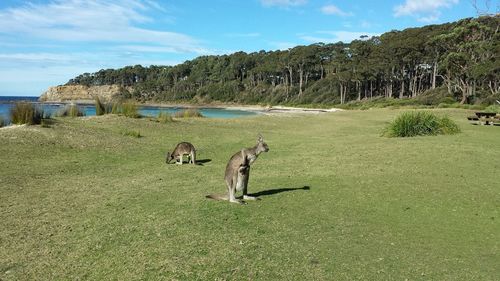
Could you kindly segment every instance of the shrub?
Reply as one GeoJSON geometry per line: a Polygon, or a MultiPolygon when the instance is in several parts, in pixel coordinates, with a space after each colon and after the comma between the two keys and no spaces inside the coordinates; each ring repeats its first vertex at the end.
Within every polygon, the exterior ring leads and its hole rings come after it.
{"type": "Polygon", "coordinates": [[[106,104],[104,104],[100,101],[99,97],[95,97],[95,107],[96,115],[98,116],[110,113],[110,107],[106,104]]]}
{"type": "Polygon", "coordinates": [[[19,102],[14,105],[10,112],[10,118],[12,123],[17,124],[27,124],[29,125],[40,124],[43,117],[43,111],[35,106],[34,104],[25,102],[19,102]]]}
{"type": "Polygon", "coordinates": [[[491,105],[487,107],[483,110],[486,112],[494,112],[500,114],[500,105],[491,105]]]}
{"type": "Polygon", "coordinates": [[[439,103],[441,104],[438,104],[437,108],[450,108],[454,107],[454,104],[443,103],[439,103]]]}
{"type": "Polygon", "coordinates": [[[122,112],[121,112],[124,116],[132,118],[139,118],[141,117],[138,111],[138,108],[136,104],[129,102],[122,104],[121,109],[122,112]]]}
{"type": "Polygon", "coordinates": [[[127,130],[126,130],[121,133],[125,136],[129,136],[133,137],[138,138],[142,137],[139,131],[127,130]]]}
{"type": "Polygon", "coordinates": [[[205,117],[196,109],[186,109],[178,111],[174,114],[175,119],[176,118],[183,118],[200,117],[205,117]]]}
{"type": "Polygon", "coordinates": [[[439,127],[438,134],[450,135],[451,134],[456,134],[460,132],[460,129],[456,123],[448,117],[446,116],[442,117],[441,117],[439,121],[439,127]]]}
{"type": "Polygon", "coordinates": [[[111,107],[111,113],[114,114],[121,114],[122,112],[122,104],[117,102],[115,103],[113,103],[111,107]]]}
{"type": "Polygon", "coordinates": [[[413,111],[409,112],[405,112],[396,117],[384,130],[383,135],[390,137],[408,137],[429,135],[448,134],[453,134],[461,132],[458,125],[448,117],[439,117],[430,112],[420,111],[413,111]]]}
{"type": "Polygon", "coordinates": [[[235,81],[229,81],[221,84],[219,83],[211,83],[199,88],[197,91],[197,96],[204,100],[208,101],[212,100],[216,100],[225,102],[237,100],[239,97],[240,99],[244,96],[241,93],[244,89],[240,83],[235,81]]]}
{"type": "Polygon", "coordinates": [[[352,101],[345,104],[335,106],[344,109],[358,109],[379,108],[384,108],[388,107],[392,108],[409,107],[425,107],[420,101],[414,98],[402,98],[404,99],[394,98],[376,97],[372,99],[363,100],[359,101],[352,101]]]}
{"type": "Polygon", "coordinates": [[[425,105],[437,105],[441,103],[447,104],[451,104],[457,102],[453,96],[453,95],[449,94],[448,91],[447,87],[443,86],[434,89],[428,90],[416,98],[418,101],[425,105]]]}
{"type": "Polygon", "coordinates": [[[0,116],[0,128],[4,126],[5,126],[5,122],[3,118],[0,116]]]}
{"type": "Polygon", "coordinates": [[[56,116],[61,117],[78,117],[83,116],[85,115],[83,111],[81,111],[78,105],[74,104],[71,104],[67,105],[62,109],[58,112],[57,112],[56,116]]]}
{"type": "Polygon", "coordinates": [[[166,112],[160,111],[157,117],[157,121],[161,123],[165,123],[172,122],[173,120],[171,115],[166,112]]]}

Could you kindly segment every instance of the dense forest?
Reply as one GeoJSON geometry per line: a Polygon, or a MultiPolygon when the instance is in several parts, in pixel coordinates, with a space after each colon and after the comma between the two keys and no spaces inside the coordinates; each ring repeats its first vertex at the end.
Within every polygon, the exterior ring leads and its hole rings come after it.
{"type": "Polygon", "coordinates": [[[214,101],[246,103],[293,104],[342,104],[352,101],[373,99],[382,97],[399,99],[433,97],[429,102],[492,103],[500,98],[500,63],[498,59],[500,52],[500,15],[464,19],[456,22],[388,32],[376,37],[364,36],[348,44],[340,42],[332,44],[317,43],[307,46],[298,46],[287,50],[271,51],[261,51],[252,53],[238,52],[229,55],[213,56],[202,56],[175,66],[129,66],[119,69],[107,69],[92,73],[85,73],[70,80],[66,85],[106,85],[115,84],[123,86],[122,96],[140,101],[184,101],[205,103],[214,101]]]}

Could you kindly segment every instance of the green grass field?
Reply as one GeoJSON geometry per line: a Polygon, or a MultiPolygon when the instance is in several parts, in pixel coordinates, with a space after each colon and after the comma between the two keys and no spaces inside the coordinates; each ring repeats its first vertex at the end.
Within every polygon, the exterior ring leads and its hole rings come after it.
{"type": "Polygon", "coordinates": [[[0,280],[498,280],[500,271],[500,127],[470,125],[465,117],[471,113],[460,109],[438,110],[433,112],[448,115],[459,124],[462,133],[456,135],[408,138],[388,138],[380,136],[382,128],[402,110],[377,109],[362,111],[347,111],[317,115],[263,116],[230,120],[202,119],[186,119],[165,123],[109,115],[89,118],[60,118],[49,129],[38,126],[0,129],[0,280]],[[249,185],[249,193],[256,193],[263,199],[243,206],[205,199],[205,194],[226,192],[223,178],[225,166],[231,155],[244,147],[253,146],[260,131],[271,149],[254,163],[249,185]],[[204,165],[165,165],[165,153],[181,141],[190,141],[199,149],[198,157],[204,165]],[[140,138],[127,135],[123,131],[140,132],[140,138]]]}

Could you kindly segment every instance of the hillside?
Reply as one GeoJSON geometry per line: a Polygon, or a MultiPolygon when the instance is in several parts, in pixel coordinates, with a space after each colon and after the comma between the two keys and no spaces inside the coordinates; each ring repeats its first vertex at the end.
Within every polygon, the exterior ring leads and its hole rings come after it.
{"type": "Polygon", "coordinates": [[[489,104],[500,98],[500,64],[498,60],[500,15],[464,19],[457,22],[389,32],[371,38],[363,37],[348,44],[344,43],[327,44],[319,43],[307,46],[299,46],[283,51],[262,51],[251,53],[240,52],[219,56],[202,56],[175,66],[129,66],[119,69],[104,69],[94,73],[84,73],[70,80],[66,85],[77,85],[92,86],[115,85],[120,87],[115,96],[143,101],[224,102],[286,104],[342,104],[352,101],[382,97],[389,98],[421,98],[426,103],[435,104],[443,102],[478,103],[489,104]]]}
{"type": "Polygon", "coordinates": [[[51,87],[45,92],[40,96],[39,100],[44,101],[61,102],[73,100],[87,101],[91,101],[98,97],[104,101],[109,101],[121,93],[122,89],[119,85],[114,84],[110,85],[100,85],[96,86],[78,85],[68,85],[51,87]]]}

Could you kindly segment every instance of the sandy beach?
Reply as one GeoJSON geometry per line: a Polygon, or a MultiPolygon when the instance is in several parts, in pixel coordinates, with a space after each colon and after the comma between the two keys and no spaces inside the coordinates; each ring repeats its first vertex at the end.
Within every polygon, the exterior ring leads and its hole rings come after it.
{"type": "MultiPolygon", "coordinates": [[[[278,106],[280,105],[274,106],[246,105],[236,104],[219,104],[215,103],[205,104],[172,103],[167,104],[163,103],[138,103],[139,106],[148,107],[171,108],[194,108],[192,109],[201,108],[215,108],[231,110],[236,110],[251,111],[269,115],[284,114],[282,113],[295,114],[299,113],[308,114],[316,114],[343,111],[343,109],[335,108],[304,108],[300,107],[278,106]]],[[[72,101],[51,102],[47,101],[42,103],[51,104],[72,104],[72,103],[84,105],[95,105],[95,100],[74,100],[72,101]]]]}

